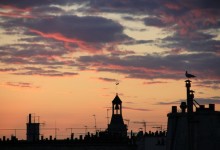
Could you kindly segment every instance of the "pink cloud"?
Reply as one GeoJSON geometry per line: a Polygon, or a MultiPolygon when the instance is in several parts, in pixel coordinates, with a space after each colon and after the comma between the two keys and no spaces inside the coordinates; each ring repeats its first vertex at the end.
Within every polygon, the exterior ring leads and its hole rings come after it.
{"type": "Polygon", "coordinates": [[[0,8],[2,8],[2,10],[6,10],[6,12],[1,12],[1,9],[0,12],[0,16],[10,17],[15,18],[34,18],[36,17],[32,16],[28,14],[30,13],[32,9],[30,8],[21,9],[14,6],[4,5],[0,5],[0,8]]]}
{"type": "Polygon", "coordinates": [[[165,24],[170,25],[169,28],[175,31],[181,36],[187,36],[191,35],[192,36],[195,32],[196,31],[204,28],[210,28],[210,26],[214,26],[217,25],[219,16],[219,11],[207,8],[199,8],[194,6],[188,5],[190,4],[185,5],[184,3],[181,3],[181,5],[172,3],[166,3],[165,6],[166,7],[171,10],[176,11],[176,13],[172,13],[172,14],[166,11],[161,10],[160,12],[160,16],[162,20],[165,24]]]}
{"type": "Polygon", "coordinates": [[[93,46],[92,46],[85,42],[81,40],[73,38],[68,38],[59,33],[44,33],[40,31],[34,29],[30,29],[30,33],[31,32],[35,33],[43,37],[47,38],[51,38],[59,41],[63,41],[64,43],[65,48],[69,49],[67,50],[76,51],[68,44],[71,43],[76,45],[76,49],[78,49],[79,47],[80,50],[89,52],[94,53],[96,53],[101,50],[99,49],[97,49],[93,46]]]}
{"type": "Polygon", "coordinates": [[[166,7],[173,10],[180,10],[181,8],[178,4],[170,3],[166,3],[165,6],[166,7]]]}
{"type": "Polygon", "coordinates": [[[8,5],[1,5],[0,3],[0,6],[1,8],[15,11],[24,12],[29,12],[33,9],[29,7],[27,8],[22,8],[22,9],[14,6],[8,5]]]}

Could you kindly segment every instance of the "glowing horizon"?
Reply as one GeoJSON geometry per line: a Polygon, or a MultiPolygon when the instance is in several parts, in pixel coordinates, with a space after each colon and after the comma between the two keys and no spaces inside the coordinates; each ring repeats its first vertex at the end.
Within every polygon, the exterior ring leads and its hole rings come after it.
{"type": "MultiPolygon", "coordinates": [[[[107,128],[107,111],[116,93],[118,93],[123,103],[123,117],[130,120],[128,131],[132,130],[136,132],[144,126],[131,122],[138,121],[154,122],[146,130],[155,130],[152,126],[159,124],[166,124],[167,114],[171,109],[171,105],[177,105],[186,99],[185,80],[185,70],[197,76],[192,82],[192,88],[195,92],[195,99],[202,104],[216,103],[216,110],[220,110],[220,72],[219,68],[220,60],[220,31],[219,17],[220,11],[218,2],[211,2],[207,0],[190,2],[186,0],[179,2],[171,2],[166,0],[150,1],[152,0],[101,1],[95,0],[75,1],[63,0],[63,2],[46,0],[42,1],[14,0],[3,0],[0,5],[0,40],[0,101],[1,105],[0,114],[0,129],[26,128],[26,116],[31,112],[41,117],[41,121],[46,123],[45,127],[52,128],[56,126],[61,129],[57,132],[63,135],[59,138],[65,137],[69,133],[66,128],[74,127],[79,128],[94,127],[94,113],[97,118],[97,127],[107,128]],[[117,89],[115,83],[119,81],[117,89]]],[[[9,136],[14,133],[13,129],[6,131],[0,130],[0,138],[4,135],[9,136]]],[[[25,132],[17,131],[18,138],[25,138],[25,132]]],[[[54,134],[53,130],[48,132],[44,135],[54,134]]]]}

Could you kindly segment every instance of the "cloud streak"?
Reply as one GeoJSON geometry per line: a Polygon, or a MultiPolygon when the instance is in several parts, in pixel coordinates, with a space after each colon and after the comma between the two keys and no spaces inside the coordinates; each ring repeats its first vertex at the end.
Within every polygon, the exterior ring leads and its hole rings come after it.
{"type": "Polygon", "coordinates": [[[98,78],[99,80],[107,82],[116,82],[116,79],[109,78],[105,78],[102,77],[98,78]]]}
{"type": "Polygon", "coordinates": [[[123,106],[123,109],[131,110],[138,111],[152,111],[150,109],[142,108],[135,108],[131,107],[123,106]]]}
{"type": "Polygon", "coordinates": [[[6,82],[5,85],[14,87],[25,88],[41,88],[39,86],[35,86],[31,83],[23,82],[6,82]]]}
{"type": "MultiPolygon", "coordinates": [[[[63,68],[70,67],[74,67],[80,70],[92,70],[108,72],[117,72],[122,74],[127,78],[150,79],[184,79],[184,70],[191,68],[197,75],[199,79],[219,81],[220,71],[218,66],[220,54],[220,42],[218,32],[220,29],[220,3],[216,1],[200,0],[194,0],[189,2],[189,0],[178,1],[158,0],[132,0],[120,1],[114,0],[110,1],[104,0],[100,1],[88,0],[83,1],[57,0],[52,1],[48,0],[43,1],[13,0],[3,0],[0,5],[1,9],[0,14],[2,17],[1,26],[3,34],[10,36],[19,34],[18,42],[6,45],[2,44],[0,48],[0,62],[4,64],[14,64],[25,65],[30,64],[34,66],[38,65],[63,68]],[[147,38],[152,34],[151,29],[159,30],[161,34],[166,35],[156,39],[147,38]],[[139,48],[134,46],[153,46],[139,53],[139,48]],[[161,49],[161,52],[149,53],[157,47],[161,49]],[[146,33],[146,36],[142,37],[135,35],[142,32],[146,33]],[[138,26],[131,30],[130,23],[138,26]],[[127,49],[132,46],[132,50],[127,49]]],[[[49,75],[66,76],[71,73],[55,70],[49,70],[45,69],[39,75],[49,75]]],[[[33,70],[29,71],[1,69],[1,72],[14,72],[18,75],[37,75],[33,70]]],[[[218,85],[212,86],[207,85],[208,88],[218,89],[218,85]]]]}
{"type": "Polygon", "coordinates": [[[185,78],[184,74],[186,66],[190,65],[198,74],[200,79],[207,78],[214,78],[219,79],[220,71],[216,65],[220,63],[219,60],[219,56],[212,54],[209,55],[205,54],[186,54],[182,55],[169,55],[163,56],[159,55],[131,56],[126,56],[122,58],[101,55],[87,56],[83,56],[79,57],[78,62],[87,65],[94,66],[99,71],[115,72],[116,71],[125,74],[130,78],[154,79],[160,78],[163,79],[180,79],[185,78]],[[190,61],[194,59],[191,63],[190,61]],[[203,68],[203,70],[200,69],[203,68]]]}
{"type": "Polygon", "coordinates": [[[14,73],[12,74],[19,75],[36,75],[41,76],[56,77],[61,77],[74,76],[78,75],[78,73],[70,72],[63,72],[56,70],[47,70],[39,68],[26,68],[27,71],[25,71],[14,73]]]}
{"type": "MultiPolygon", "coordinates": [[[[202,105],[213,104],[220,104],[220,100],[218,96],[217,97],[203,98],[195,98],[195,99],[198,103],[202,105]]],[[[157,105],[174,105],[178,106],[182,103],[181,102],[185,101],[186,103],[186,100],[181,99],[181,100],[166,102],[159,102],[154,104],[157,105]]]]}

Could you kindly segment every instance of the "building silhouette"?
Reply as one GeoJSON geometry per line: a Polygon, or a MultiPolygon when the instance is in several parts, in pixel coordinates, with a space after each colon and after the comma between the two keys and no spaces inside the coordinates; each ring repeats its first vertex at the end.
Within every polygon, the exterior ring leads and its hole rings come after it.
{"type": "Polygon", "coordinates": [[[167,132],[162,130],[154,132],[145,132],[141,131],[135,136],[131,131],[131,137],[127,136],[127,125],[124,123],[122,113],[122,102],[117,93],[112,102],[112,114],[110,123],[105,131],[98,131],[94,134],[88,132],[84,137],[81,134],[79,138],[74,138],[74,134],[71,130],[71,136],[63,139],[49,138],[45,138],[41,135],[39,119],[37,120],[34,118],[39,117],[31,114],[28,115],[28,120],[26,124],[26,128],[27,140],[20,140],[15,137],[17,136],[11,136],[11,140],[3,135],[3,139],[0,138],[0,150],[11,150],[15,149],[22,150],[38,149],[45,150],[51,149],[56,150],[82,150],[86,149],[91,150],[103,149],[108,150],[180,150],[220,150],[220,112],[215,110],[215,104],[211,104],[207,107],[196,102],[194,98],[194,92],[191,88],[191,80],[185,80],[186,87],[186,101],[181,102],[178,111],[177,106],[172,106],[172,111],[166,115],[168,116],[167,132]],[[39,139],[40,134],[41,138],[39,139]]]}
{"type": "Polygon", "coordinates": [[[117,136],[127,137],[127,125],[124,124],[122,113],[122,102],[117,93],[116,95],[112,102],[112,115],[110,124],[108,126],[108,131],[110,135],[117,136]]]}
{"type": "Polygon", "coordinates": [[[166,146],[166,150],[209,150],[207,149],[214,150],[220,150],[220,112],[215,110],[215,104],[209,104],[208,108],[205,107],[205,105],[199,105],[194,98],[194,91],[190,89],[191,87],[191,80],[186,80],[186,92],[187,102],[181,102],[180,107],[180,111],[177,110],[177,106],[172,106],[172,112],[168,114],[168,126],[166,146]],[[194,105],[196,109],[194,111],[194,105]]]}
{"type": "Polygon", "coordinates": [[[28,120],[26,124],[26,133],[27,137],[26,140],[18,140],[15,135],[10,138],[12,139],[8,139],[4,136],[2,140],[0,137],[0,150],[11,150],[15,149],[22,150],[38,149],[45,150],[51,150],[49,149],[56,150],[86,150],[84,149],[93,150],[101,149],[110,150],[136,150],[137,147],[133,139],[127,136],[127,127],[124,123],[122,115],[122,102],[117,93],[112,103],[112,116],[111,121],[108,127],[105,131],[98,131],[97,129],[95,134],[89,132],[84,136],[80,134],[79,138],[74,138],[72,131],[71,132],[71,138],[57,139],[50,136],[49,138],[45,138],[41,135],[40,131],[40,126],[39,119],[34,119],[39,116],[35,116],[29,113],[28,120]]]}
{"type": "Polygon", "coordinates": [[[31,142],[36,141],[40,140],[39,139],[40,133],[40,124],[39,122],[35,122],[35,116],[32,116],[32,114],[29,114],[28,119],[28,121],[26,125],[27,127],[26,132],[27,132],[26,136],[27,134],[27,141],[33,141],[31,142]]]}

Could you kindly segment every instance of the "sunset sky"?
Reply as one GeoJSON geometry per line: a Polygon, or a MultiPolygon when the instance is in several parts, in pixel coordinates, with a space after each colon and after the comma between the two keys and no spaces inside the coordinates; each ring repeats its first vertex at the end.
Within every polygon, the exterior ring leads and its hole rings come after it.
{"type": "MultiPolygon", "coordinates": [[[[220,1],[214,0],[0,0],[0,129],[25,129],[28,114],[32,113],[40,117],[40,121],[45,123],[44,128],[59,128],[58,135],[61,139],[69,136],[69,132],[66,128],[77,128],[94,128],[95,114],[98,128],[107,128],[107,113],[111,117],[111,111],[106,111],[111,107],[111,103],[117,92],[123,103],[123,117],[130,120],[129,130],[137,131],[143,125],[132,123],[136,121],[144,121],[148,122],[147,130],[155,130],[151,126],[165,124],[172,105],[177,105],[186,99],[185,84],[185,70],[197,76],[192,83],[192,88],[195,92],[195,100],[202,104],[217,103],[216,109],[220,111],[220,1]],[[115,82],[119,82],[117,88],[115,82]]],[[[0,130],[0,138],[4,135],[10,136],[14,131],[0,130]]],[[[20,138],[25,138],[25,131],[18,131],[16,135],[20,138]]],[[[45,134],[55,134],[52,132],[41,131],[45,134]]],[[[74,132],[85,132],[75,130],[74,132]]]]}

